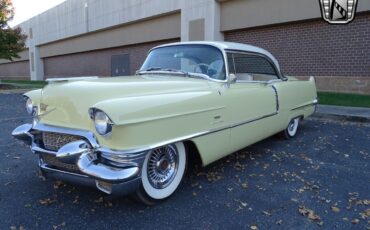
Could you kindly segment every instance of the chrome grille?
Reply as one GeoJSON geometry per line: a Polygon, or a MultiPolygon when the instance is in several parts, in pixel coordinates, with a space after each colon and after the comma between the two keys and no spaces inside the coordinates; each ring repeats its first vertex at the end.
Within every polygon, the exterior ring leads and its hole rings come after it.
{"type": "Polygon", "coordinates": [[[44,146],[45,149],[53,151],[57,151],[63,146],[69,143],[74,141],[81,140],[82,138],[78,136],[76,136],[65,134],[49,132],[43,132],[42,135],[42,139],[44,146]]]}
{"type": "Polygon", "coordinates": [[[49,166],[53,166],[60,169],[72,172],[79,172],[77,165],[73,164],[68,164],[60,161],[56,156],[49,154],[42,154],[41,157],[44,163],[45,163],[49,166]]]}

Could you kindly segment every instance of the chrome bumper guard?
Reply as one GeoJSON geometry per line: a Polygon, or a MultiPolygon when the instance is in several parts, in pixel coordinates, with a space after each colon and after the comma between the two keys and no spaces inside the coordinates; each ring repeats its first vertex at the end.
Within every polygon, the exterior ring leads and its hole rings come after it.
{"type": "Polygon", "coordinates": [[[118,151],[100,147],[92,133],[79,130],[68,129],[38,124],[34,127],[30,124],[25,124],[16,128],[12,133],[15,138],[30,146],[33,153],[41,155],[39,165],[41,170],[45,176],[60,180],[82,185],[94,186],[106,193],[111,194],[122,195],[130,193],[136,190],[140,184],[141,180],[141,169],[146,153],[146,152],[132,154],[122,153],[118,151]],[[53,132],[81,136],[81,140],[71,142],[63,146],[56,152],[44,149],[38,145],[35,139],[35,135],[40,132],[53,132]],[[57,169],[45,163],[42,159],[42,154],[48,154],[54,156],[59,160],[64,163],[77,165],[79,172],[77,173],[57,169]]]}

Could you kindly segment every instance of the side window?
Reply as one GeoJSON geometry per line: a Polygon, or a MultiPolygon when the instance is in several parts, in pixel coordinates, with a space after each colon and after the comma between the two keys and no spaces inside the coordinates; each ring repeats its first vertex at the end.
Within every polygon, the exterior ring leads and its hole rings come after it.
{"type": "Polygon", "coordinates": [[[231,74],[236,74],[235,69],[234,61],[233,57],[233,53],[227,53],[227,57],[229,72],[231,74]]]}
{"type": "Polygon", "coordinates": [[[271,80],[278,79],[278,76],[274,68],[270,62],[265,58],[257,55],[245,53],[228,53],[227,56],[228,58],[229,72],[236,75],[238,81],[267,81],[271,80]]]}

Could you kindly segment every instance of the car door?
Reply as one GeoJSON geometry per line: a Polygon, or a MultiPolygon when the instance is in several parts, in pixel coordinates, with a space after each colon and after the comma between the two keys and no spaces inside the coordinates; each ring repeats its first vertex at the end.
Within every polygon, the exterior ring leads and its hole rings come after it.
{"type": "Polygon", "coordinates": [[[272,68],[271,63],[263,57],[248,53],[228,53],[229,72],[235,75],[237,79],[236,82],[228,85],[223,94],[228,112],[228,119],[231,129],[231,147],[233,151],[240,149],[267,137],[278,131],[278,127],[275,123],[279,108],[278,93],[275,87],[272,83],[279,80],[274,68],[272,68]]]}

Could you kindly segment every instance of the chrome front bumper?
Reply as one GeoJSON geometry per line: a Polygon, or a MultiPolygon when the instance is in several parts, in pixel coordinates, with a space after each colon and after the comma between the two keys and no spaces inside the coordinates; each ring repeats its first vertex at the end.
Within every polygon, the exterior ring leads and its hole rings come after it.
{"type": "Polygon", "coordinates": [[[12,133],[15,138],[23,142],[31,147],[32,152],[39,155],[39,166],[43,174],[48,177],[80,185],[93,186],[106,193],[118,195],[125,195],[133,192],[137,189],[141,182],[141,168],[147,152],[141,152],[129,154],[101,147],[94,136],[91,132],[57,127],[38,124],[34,127],[30,124],[26,124],[16,128],[12,133]],[[73,135],[81,137],[81,140],[74,141],[66,144],[57,151],[46,150],[40,143],[39,137],[41,132],[49,132],[73,135]],[[78,170],[76,171],[65,170],[46,163],[42,157],[46,155],[54,157],[57,160],[66,164],[75,165],[78,170]]]}

